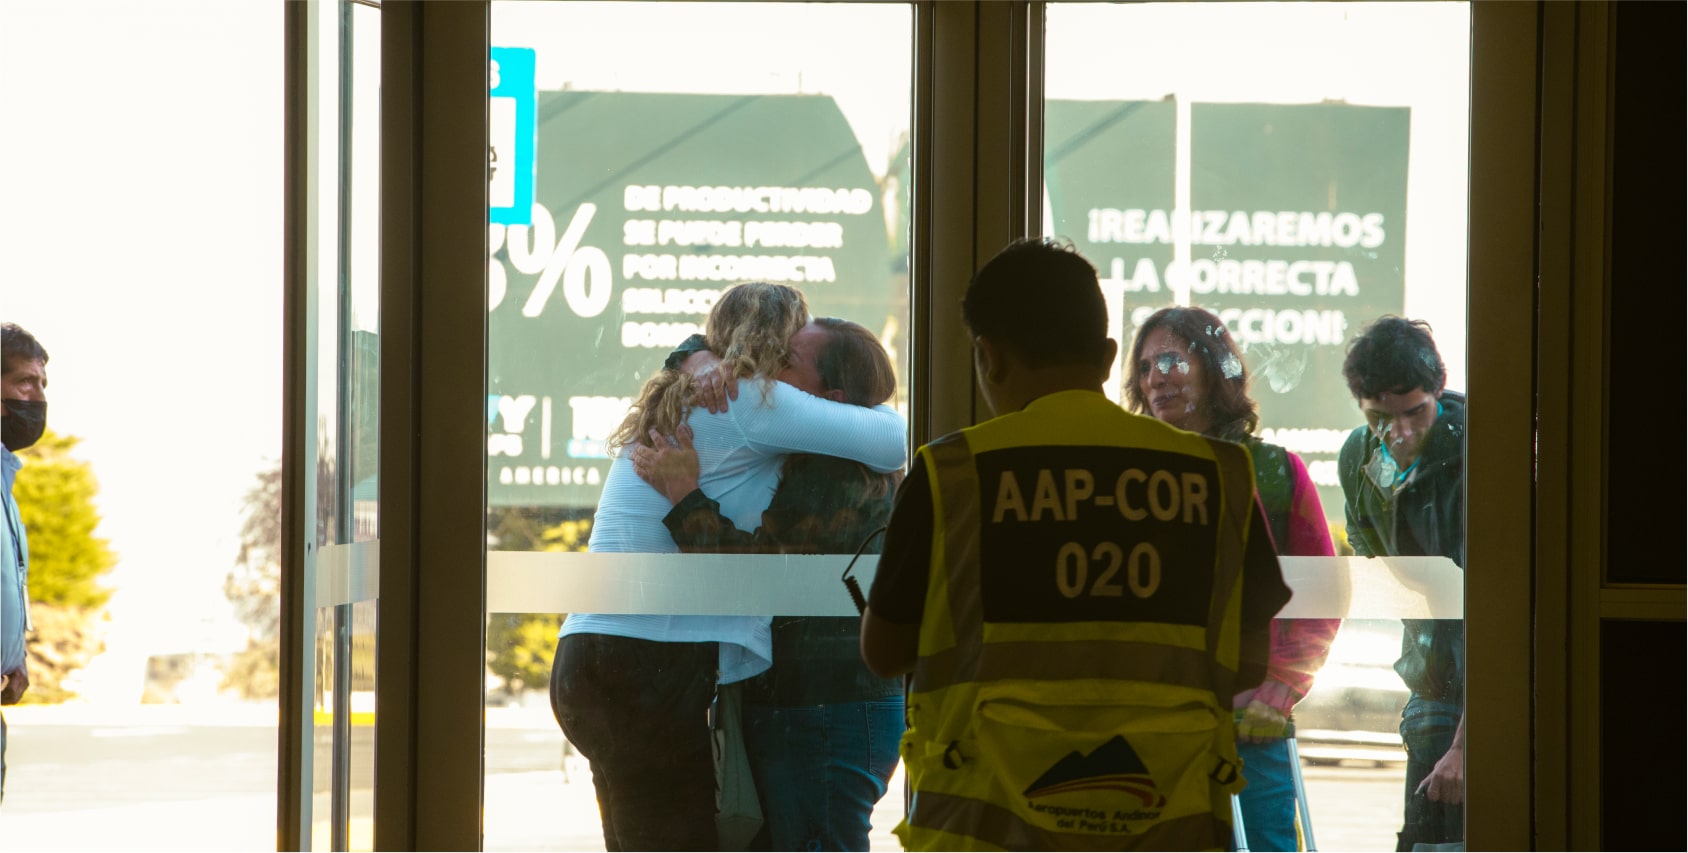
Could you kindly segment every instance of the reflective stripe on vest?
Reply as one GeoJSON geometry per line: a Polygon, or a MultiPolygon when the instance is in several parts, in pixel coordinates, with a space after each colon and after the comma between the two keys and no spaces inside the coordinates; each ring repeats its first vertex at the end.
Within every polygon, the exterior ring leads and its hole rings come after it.
{"type": "Polygon", "coordinates": [[[983,801],[928,791],[916,793],[908,821],[911,826],[956,837],[942,840],[952,843],[938,845],[938,849],[956,849],[971,839],[989,839],[991,843],[1010,850],[1198,850],[1211,848],[1217,839],[1229,838],[1230,827],[1208,815],[1192,815],[1155,824],[1142,833],[1123,839],[1119,836],[1050,832],[1028,824],[1006,809],[983,801]]]}
{"type": "Polygon", "coordinates": [[[1048,643],[994,643],[990,661],[980,663],[977,644],[967,644],[966,651],[959,647],[921,657],[916,664],[916,677],[923,690],[935,690],[963,682],[1026,679],[1054,681],[1095,678],[1177,684],[1205,691],[1215,687],[1211,655],[1204,650],[1171,648],[1155,644],[1109,641],[1091,642],[1061,642],[1062,654],[1051,659],[1048,643]]]}

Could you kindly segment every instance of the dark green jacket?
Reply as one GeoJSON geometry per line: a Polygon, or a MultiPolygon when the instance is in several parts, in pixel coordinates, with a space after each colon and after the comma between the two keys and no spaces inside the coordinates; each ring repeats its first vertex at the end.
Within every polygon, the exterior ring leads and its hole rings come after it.
{"type": "MultiPolygon", "coordinates": [[[[1409,481],[1397,491],[1379,485],[1377,474],[1381,456],[1380,442],[1367,426],[1354,429],[1339,455],[1339,474],[1344,495],[1348,539],[1358,556],[1446,556],[1463,569],[1465,557],[1465,396],[1445,390],[1439,399],[1443,408],[1409,481]]],[[[1394,665],[1407,687],[1420,697],[1463,705],[1464,634],[1462,620],[1405,620],[1402,656],[1394,665]]]]}
{"type": "MultiPolygon", "coordinates": [[[[680,501],[664,520],[683,552],[822,554],[852,554],[867,541],[863,553],[880,553],[878,532],[888,522],[895,478],[874,473],[856,462],[808,453],[788,456],[779,485],[756,531],[741,531],[719,511],[718,503],[696,490],[680,501]]],[[[769,670],[745,682],[745,704],[786,707],[871,701],[902,696],[901,679],[882,679],[868,671],[860,654],[860,619],[856,617],[807,617],[775,616],[772,621],[773,663],[769,670]]],[[[836,592],[842,597],[847,594],[841,583],[836,592]]]]}

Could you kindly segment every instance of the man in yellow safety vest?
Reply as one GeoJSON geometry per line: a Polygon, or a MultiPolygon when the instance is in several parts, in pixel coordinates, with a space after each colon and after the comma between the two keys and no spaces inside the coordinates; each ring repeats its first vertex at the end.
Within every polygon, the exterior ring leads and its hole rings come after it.
{"type": "Polygon", "coordinates": [[[1230,795],[1240,789],[1230,697],[1262,679],[1268,655],[1267,623],[1289,598],[1254,494],[1252,464],[1244,448],[1126,412],[1101,392],[1117,356],[1095,267],[1069,247],[1044,239],[1012,243],[973,276],[962,310],[974,340],[975,374],[993,418],[925,445],[899,493],[862,624],[862,653],[870,669],[884,676],[912,672],[902,755],[912,795],[909,813],[896,830],[906,849],[1225,849],[1230,842],[1230,795]]]}

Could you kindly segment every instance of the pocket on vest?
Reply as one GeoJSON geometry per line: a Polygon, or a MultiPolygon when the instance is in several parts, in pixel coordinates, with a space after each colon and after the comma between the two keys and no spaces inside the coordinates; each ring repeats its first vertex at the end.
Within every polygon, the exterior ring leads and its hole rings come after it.
{"type": "Polygon", "coordinates": [[[1221,737],[1230,740],[1214,707],[1200,702],[1158,704],[1152,695],[1135,695],[1132,701],[1093,701],[1113,697],[1091,696],[1092,703],[1048,705],[1001,689],[981,693],[975,716],[975,743],[962,749],[994,788],[988,799],[1012,809],[1028,824],[1051,832],[1093,834],[1137,834],[1162,821],[1213,813],[1216,792],[1241,787],[1233,748],[1225,757],[1215,747],[1221,737]]]}

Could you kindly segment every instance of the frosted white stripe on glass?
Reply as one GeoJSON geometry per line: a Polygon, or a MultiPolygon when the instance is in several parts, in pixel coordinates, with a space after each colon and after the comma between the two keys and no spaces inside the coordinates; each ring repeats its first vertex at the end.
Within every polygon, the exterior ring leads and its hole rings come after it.
{"type": "Polygon", "coordinates": [[[375,600],[379,593],[379,539],[347,544],[324,546],[320,548],[316,561],[316,606],[320,608],[375,600]]]}
{"type": "MultiPolygon", "coordinates": [[[[489,612],[544,613],[592,612],[641,614],[853,616],[857,614],[840,577],[850,555],[703,555],[493,551],[487,553],[487,606],[489,612]]],[[[1445,557],[1351,558],[1283,557],[1281,563],[1285,579],[1296,595],[1279,615],[1286,618],[1463,618],[1463,572],[1445,557]]],[[[865,590],[870,587],[878,556],[862,555],[852,572],[865,590]]]]}

